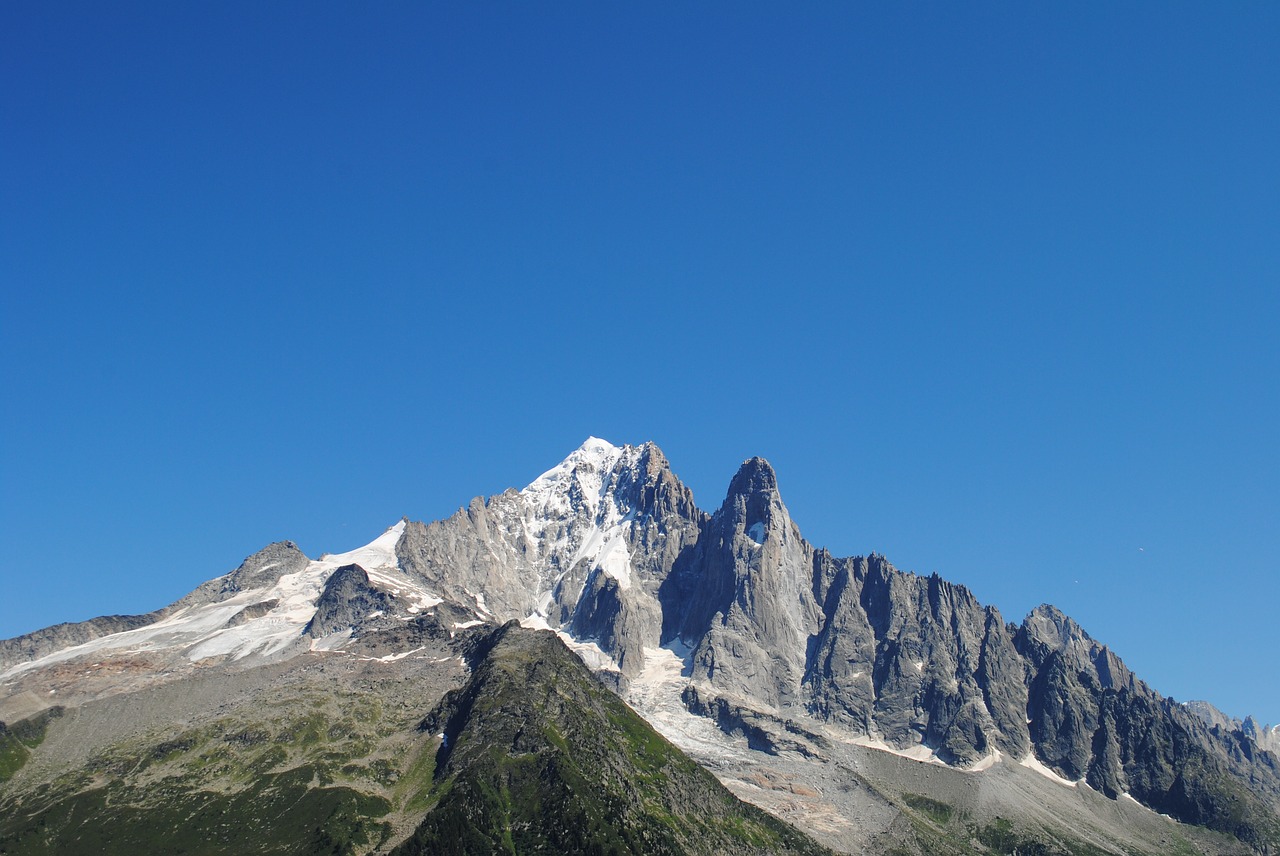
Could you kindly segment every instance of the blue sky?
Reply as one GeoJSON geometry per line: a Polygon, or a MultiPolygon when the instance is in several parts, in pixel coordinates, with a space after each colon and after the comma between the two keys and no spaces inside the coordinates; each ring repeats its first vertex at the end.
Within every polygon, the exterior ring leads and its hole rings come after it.
{"type": "Polygon", "coordinates": [[[808,539],[839,554],[884,553],[900,567],[963,582],[1015,622],[1039,602],[1059,604],[1163,693],[1280,722],[1276,616],[1280,551],[1280,281],[1280,6],[1262,3],[902,4],[303,4],[8,4],[0,14],[0,514],[0,638],[61,621],[160,607],[274,540],[293,539],[312,557],[364,544],[402,516],[436,520],[476,496],[527,483],[593,434],[617,443],[656,440],[705,509],[717,507],[739,462],[758,453],[774,462],[786,503],[808,539]]]}

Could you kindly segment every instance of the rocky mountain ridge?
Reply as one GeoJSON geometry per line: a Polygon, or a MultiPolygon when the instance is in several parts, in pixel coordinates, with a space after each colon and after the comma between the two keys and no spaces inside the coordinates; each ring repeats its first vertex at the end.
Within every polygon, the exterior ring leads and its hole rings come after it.
{"type": "Polygon", "coordinates": [[[994,765],[1019,765],[1067,787],[1087,787],[1113,801],[1135,801],[1180,820],[1221,830],[1264,852],[1280,843],[1280,763],[1267,732],[1253,722],[1214,721],[1160,696],[1059,610],[1044,605],[1014,625],[958,584],[898,571],[882,556],[839,558],[806,542],[781,499],[775,471],[760,457],[743,463],[718,510],[702,512],[655,444],[617,447],[593,438],[526,488],[472,501],[449,518],[429,524],[401,521],[364,549],[312,561],[287,542],[268,546],[232,572],[157,613],[62,626],[0,644],[0,717],[38,707],[50,691],[65,705],[101,698],[124,685],[94,673],[73,680],[59,671],[89,660],[122,663],[151,683],[160,672],[176,679],[212,661],[248,667],[315,652],[368,650],[367,657],[390,663],[415,653],[405,629],[426,615],[451,635],[516,619],[528,627],[552,629],[668,737],[689,747],[739,739],[772,758],[836,764],[845,744],[866,746],[980,775],[994,765]]]}

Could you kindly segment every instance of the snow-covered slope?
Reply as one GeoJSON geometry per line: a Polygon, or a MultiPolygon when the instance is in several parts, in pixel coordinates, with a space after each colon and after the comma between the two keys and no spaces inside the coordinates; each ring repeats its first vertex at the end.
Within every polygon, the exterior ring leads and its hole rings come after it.
{"type": "MultiPolygon", "coordinates": [[[[405,526],[402,520],[367,545],[345,553],[325,555],[306,564],[300,571],[281,575],[267,585],[236,591],[223,599],[179,605],[159,621],[140,628],[107,636],[65,648],[14,666],[0,674],[0,685],[28,671],[74,660],[179,656],[194,664],[211,658],[237,660],[252,657],[260,660],[308,650],[319,643],[304,637],[302,632],[315,613],[316,603],[326,582],[336,569],[349,564],[359,564],[369,575],[373,583],[404,602],[407,614],[421,611],[439,603],[440,599],[399,571],[395,548],[405,526]]],[[[272,569],[270,563],[257,569],[261,573],[272,569]]]]}

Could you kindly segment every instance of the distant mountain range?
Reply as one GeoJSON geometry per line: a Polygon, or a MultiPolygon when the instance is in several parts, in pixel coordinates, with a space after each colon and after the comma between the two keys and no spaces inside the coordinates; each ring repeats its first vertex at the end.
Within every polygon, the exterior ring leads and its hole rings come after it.
{"type": "Polygon", "coordinates": [[[170,606],[142,616],[108,616],[0,641],[0,824],[0,854],[35,853],[956,853],[1280,853],[1280,729],[1226,717],[1207,703],[1178,704],[1159,695],[1065,614],[1043,605],[1014,625],[958,584],[898,571],[882,556],[839,558],[805,541],[782,501],[772,467],[759,457],[744,462],[715,512],[701,511],[655,444],[617,447],[594,437],[527,487],[472,502],[444,521],[397,523],[361,550],[309,559],[291,542],[272,544],[170,606]]]}

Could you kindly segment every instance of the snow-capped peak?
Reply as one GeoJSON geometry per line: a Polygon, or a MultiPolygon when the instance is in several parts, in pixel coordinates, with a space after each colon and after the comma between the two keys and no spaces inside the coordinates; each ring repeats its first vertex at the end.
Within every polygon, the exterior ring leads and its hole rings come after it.
{"type": "Polygon", "coordinates": [[[609,477],[620,462],[633,463],[638,460],[640,451],[637,447],[626,445],[619,447],[597,437],[588,437],[586,441],[559,464],[541,475],[520,492],[531,512],[541,521],[573,515],[583,508],[591,518],[596,515],[603,495],[609,491],[612,481],[609,477]]]}
{"type": "Polygon", "coordinates": [[[593,435],[559,464],[541,475],[520,492],[524,529],[538,545],[544,565],[558,569],[558,573],[540,581],[541,597],[545,609],[556,586],[566,572],[585,561],[626,588],[631,582],[631,556],[627,547],[627,534],[635,515],[627,491],[618,492],[622,486],[633,483],[641,465],[644,448],[630,445],[616,446],[593,435]]]}
{"type": "Polygon", "coordinates": [[[577,449],[556,466],[541,475],[520,492],[527,496],[542,494],[563,486],[573,477],[574,473],[584,470],[608,471],[624,450],[607,441],[591,436],[577,449]]]}
{"type": "Polygon", "coordinates": [[[387,529],[375,540],[357,549],[341,554],[326,554],[320,558],[325,564],[337,567],[347,564],[359,564],[366,570],[396,567],[395,547],[405,528],[405,521],[401,520],[387,529]]]}

